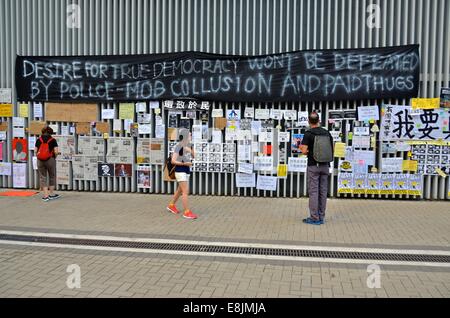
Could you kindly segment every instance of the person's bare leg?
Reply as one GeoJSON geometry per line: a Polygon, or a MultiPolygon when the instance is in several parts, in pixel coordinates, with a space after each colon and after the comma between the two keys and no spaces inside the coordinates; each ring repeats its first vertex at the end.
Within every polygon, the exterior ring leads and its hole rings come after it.
{"type": "Polygon", "coordinates": [[[177,200],[178,200],[182,193],[181,187],[179,184],[178,187],[176,191],[172,200],[171,204],[176,204],[177,200]]]}
{"type": "Polygon", "coordinates": [[[180,182],[180,187],[182,191],[182,200],[184,211],[185,211],[189,210],[188,201],[188,196],[189,186],[188,182],[184,181],[182,182],[180,182]]]}
{"type": "Polygon", "coordinates": [[[49,191],[48,187],[43,187],[44,197],[45,198],[47,198],[49,195],[49,191]]]}
{"type": "Polygon", "coordinates": [[[49,193],[52,197],[54,195],[54,191],[55,187],[54,186],[50,186],[49,189],[49,193]]]}

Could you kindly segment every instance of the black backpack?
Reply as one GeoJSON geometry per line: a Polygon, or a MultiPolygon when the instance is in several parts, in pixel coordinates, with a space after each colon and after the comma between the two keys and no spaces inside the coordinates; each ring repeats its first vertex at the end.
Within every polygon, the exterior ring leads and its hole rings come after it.
{"type": "Polygon", "coordinates": [[[316,134],[311,131],[314,137],[314,144],[313,157],[316,162],[321,163],[327,163],[332,162],[334,161],[333,152],[333,145],[331,142],[329,134],[323,135],[316,134]]]}

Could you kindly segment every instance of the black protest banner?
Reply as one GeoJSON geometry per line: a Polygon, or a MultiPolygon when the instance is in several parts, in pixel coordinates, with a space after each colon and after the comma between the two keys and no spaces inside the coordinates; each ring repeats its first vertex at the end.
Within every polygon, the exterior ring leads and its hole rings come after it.
{"type": "Polygon", "coordinates": [[[153,100],[195,98],[193,99],[238,102],[263,102],[318,101],[394,98],[408,98],[417,96],[418,90],[420,63],[418,45],[362,49],[328,50],[313,50],[256,56],[238,56],[188,52],[145,55],[100,56],[16,56],[16,83],[18,99],[22,101],[46,101],[97,102],[153,100]]]}

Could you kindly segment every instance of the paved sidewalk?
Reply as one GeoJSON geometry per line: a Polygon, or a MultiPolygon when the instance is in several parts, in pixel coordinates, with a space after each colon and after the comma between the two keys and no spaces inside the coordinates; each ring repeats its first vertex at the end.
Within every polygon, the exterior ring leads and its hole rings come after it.
{"type": "Polygon", "coordinates": [[[293,244],[306,243],[311,244],[348,246],[411,247],[420,247],[450,249],[450,203],[439,201],[407,201],[340,199],[329,199],[326,224],[319,226],[304,225],[301,221],[307,214],[308,199],[256,198],[198,196],[191,196],[192,210],[200,215],[198,220],[188,220],[170,213],[165,209],[170,196],[166,195],[103,193],[61,192],[63,198],[47,203],[41,201],[38,195],[29,198],[7,197],[0,197],[0,229],[32,229],[73,232],[114,234],[182,239],[196,239],[293,244]]]}
{"type": "MultiPolygon", "coordinates": [[[[308,199],[250,198],[198,196],[191,196],[193,210],[201,216],[198,220],[187,220],[169,213],[164,209],[171,196],[157,195],[106,193],[62,192],[62,199],[45,203],[37,196],[25,198],[0,197],[0,230],[9,230],[83,234],[100,234],[127,237],[141,237],[230,242],[250,242],[297,245],[405,248],[450,250],[450,206],[449,202],[361,200],[331,199],[328,204],[329,209],[325,224],[320,226],[305,225],[301,221],[307,210],[308,199]]],[[[373,289],[367,287],[367,265],[255,260],[242,258],[235,259],[220,257],[152,254],[28,246],[0,244],[0,297],[264,297],[450,297],[450,270],[446,268],[393,266],[381,266],[381,288],[373,289]],[[81,289],[70,289],[65,285],[69,274],[66,270],[71,263],[81,267],[81,289]]]]}

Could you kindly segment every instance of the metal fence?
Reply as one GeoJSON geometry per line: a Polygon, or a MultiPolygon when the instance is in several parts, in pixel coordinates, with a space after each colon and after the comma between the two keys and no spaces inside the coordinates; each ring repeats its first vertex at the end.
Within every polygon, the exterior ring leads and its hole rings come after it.
{"type": "MultiPolygon", "coordinates": [[[[134,54],[176,52],[190,50],[227,54],[265,54],[304,49],[359,48],[419,43],[421,52],[420,97],[439,97],[440,88],[450,86],[450,1],[442,0],[213,0],[0,0],[0,87],[13,89],[14,112],[18,115],[18,104],[14,92],[14,63],[16,55],[82,55],[105,54],[134,54]],[[70,22],[79,13],[80,28],[69,27],[70,22]],[[367,21],[377,16],[379,12],[379,27],[368,25],[367,21]],[[74,10],[71,4],[77,5],[74,10]]],[[[304,173],[289,173],[287,180],[279,180],[278,190],[274,192],[235,188],[234,174],[212,173],[194,173],[191,186],[194,194],[258,196],[297,197],[307,195],[306,182],[304,173]]],[[[152,190],[136,189],[135,175],[131,178],[103,178],[96,181],[72,181],[68,190],[173,193],[173,184],[162,182],[161,166],[153,166],[152,190]]],[[[327,109],[354,109],[358,106],[386,103],[408,104],[409,100],[363,100],[316,103],[254,103],[254,108],[268,108],[305,110],[321,109],[324,121],[328,119],[327,109]]],[[[423,197],[427,199],[449,199],[450,180],[435,176],[425,176],[423,197]]],[[[36,188],[38,179],[28,160],[27,187],[36,188]]],[[[245,108],[245,103],[213,103],[213,108],[245,108]]],[[[9,135],[4,155],[7,161],[12,161],[11,140],[9,135]]],[[[0,177],[0,187],[12,187],[12,177],[0,177]]],[[[336,195],[336,174],[331,175],[330,195],[336,195]]],[[[98,117],[102,108],[119,107],[115,103],[99,104],[98,117]]],[[[11,119],[3,118],[8,124],[12,128],[11,119]]],[[[111,136],[121,136],[111,131],[111,136]]],[[[29,117],[33,118],[31,107],[29,117]]],[[[378,162],[382,156],[378,153],[378,162]]]]}

